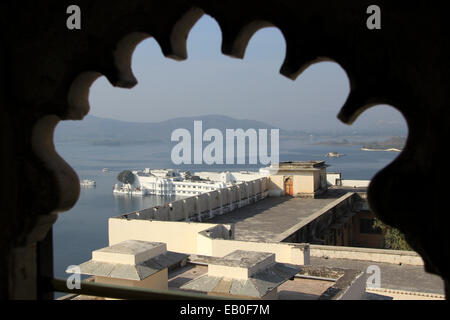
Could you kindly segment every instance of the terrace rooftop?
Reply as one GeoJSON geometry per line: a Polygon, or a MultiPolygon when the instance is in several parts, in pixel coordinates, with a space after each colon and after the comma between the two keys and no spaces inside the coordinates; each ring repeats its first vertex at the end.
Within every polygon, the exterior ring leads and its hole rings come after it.
{"type": "Polygon", "coordinates": [[[444,294],[444,284],[441,278],[435,275],[425,272],[423,266],[408,265],[402,264],[385,263],[369,261],[346,259],[328,259],[317,257],[310,257],[310,263],[314,266],[321,266],[333,268],[341,268],[357,270],[367,270],[367,267],[371,265],[376,265],[380,268],[381,278],[381,288],[386,289],[414,292],[431,293],[442,295],[444,294]]]}
{"type": "Polygon", "coordinates": [[[281,197],[268,197],[255,203],[232,211],[226,214],[217,216],[207,221],[208,223],[229,224],[233,223],[235,228],[235,234],[234,238],[238,240],[262,242],[278,242],[283,240],[298,230],[320,214],[330,209],[343,200],[348,193],[347,191],[340,189],[330,189],[327,193],[316,199],[311,198],[281,197]]]}

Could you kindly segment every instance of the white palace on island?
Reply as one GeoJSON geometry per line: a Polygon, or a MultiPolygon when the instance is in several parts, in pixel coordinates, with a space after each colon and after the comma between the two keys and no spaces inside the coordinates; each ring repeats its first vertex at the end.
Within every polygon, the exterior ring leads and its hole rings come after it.
{"type": "Polygon", "coordinates": [[[155,169],[145,168],[144,170],[132,171],[135,178],[133,184],[116,183],[112,191],[116,194],[141,195],[186,196],[193,196],[227,187],[237,182],[254,180],[260,178],[264,172],[251,172],[247,171],[235,172],[196,172],[191,175],[189,171],[184,172],[174,169],[155,169]]]}
{"type": "Polygon", "coordinates": [[[135,180],[132,184],[118,183],[114,185],[113,192],[117,194],[137,195],[141,196],[146,195],[177,196],[191,197],[217,190],[227,188],[234,185],[258,180],[265,177],[269,178],[273,187],[271,192],[295,196],[314,196],[320,194],[327,186],[360,187],[367,187],[370,180],[343,180],[340,172],[326,172],[326,165],[324,161],[291,161],[281,163],[276,167],[272,166],[258,169],[260,171],[218,172],[198,172],[180,171],[176,169],[153,169],[147,168],[143,170],[132,171],[135,180]]]}

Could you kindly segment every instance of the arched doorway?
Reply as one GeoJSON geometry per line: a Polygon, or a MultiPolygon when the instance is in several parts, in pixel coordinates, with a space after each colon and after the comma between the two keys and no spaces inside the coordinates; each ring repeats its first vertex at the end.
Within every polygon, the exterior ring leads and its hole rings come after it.
{"type": "Polygon", "coordinates": [[[286,178],[285,177],[284,184],[285,195],[293,196],[294,195],[293,188],[293,179],[291,176],[286,178]]]}

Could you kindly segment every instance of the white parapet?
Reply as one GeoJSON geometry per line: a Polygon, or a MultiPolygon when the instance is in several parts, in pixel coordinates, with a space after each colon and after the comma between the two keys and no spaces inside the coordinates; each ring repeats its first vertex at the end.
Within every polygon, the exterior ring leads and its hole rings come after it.
{"type": "Polygon", "coordinates": [[[246,280],[255,274],[275,264],[275,254],[271,253],[236,250],[220,259],[216,259],[214,262],[208,265],[208,275],[214,277],[223,277],[233,279],[246,280]]]}
{"type": "Polygon", "coordinates": [[[368,187],[370,183],[370,180],[343,180],[345,179],[341,180],[341,186],[346,187],[352,187],[356,188],[361,187],[368,187]]]}
{"type": "Polygon", "coordinates": [[[127,240],[111,246],[96,250],[92,252],[92,261],[103,262],[122,264],[136,265],[167,252],[167,248],[165,243],[151,242],[132,240],[127,240]]]}

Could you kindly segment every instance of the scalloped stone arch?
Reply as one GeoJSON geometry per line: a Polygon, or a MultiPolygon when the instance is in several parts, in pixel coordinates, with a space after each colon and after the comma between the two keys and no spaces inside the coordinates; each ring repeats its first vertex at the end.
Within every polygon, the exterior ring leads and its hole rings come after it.
{"type": "Polygon", "coordinates": [[[408,7],[396,2],[380,0],[383,14],[382,30],[369,30],[365,27],[366,9],[373,2],[365,0],[307,2],[286,0],[242,1],[173,0],[169,2],[158,0],[111,1],[79,0],[83,15],[82,29],[76,32],[65,29],[65,10],[70,1],[49,0],[44,4],[9,2],[1,8],[2,33],[0,102],[3,108],[4,138],[1,144],[12,164],[2,163],[12,182],[2,193],[8,195],[3,202],[8,209],[2,213],[4,224],[0,226],[2,259],[0,265],[0,297],[36,297],[39,253],[35,248],[36,242],[44,238],[55,219],[55,212],[68,209],[77,199],[77,179],[72,169],[54,151],[51,133],[59,120],[82,119],[89,109],[87,98],[91,83],[102,73],[112,85],[129,88],[136,83],[129,63],[132,51],[139,41],[151,34],[158,42],[165,56],[176,59],[186,59],[186,38],[190,29],[204,12],[218,21],[222,34],[222,53],[241,58],[252,34],[269,22],[283,33],[286,43],[286,56],[281,69],[282,74],[293,79],[313,62],[331,59],[340,65],[347,74],[351,85],[349,97],[339,113],[339,119],[350,125],[371,104],[390,104],[404,115],[410,130],[406,147],[396,160],[377,174],[369,187],[369,203],[376,214],[405,233],[412,246],[424,258],[426,271],[438,274],[445,280],[447,297],[450,277],[450,240],[446,236],[446,226],[450,224],[445,193],[450,175],[440,167],[445,154],[444,148],[450,136],[447,128],[450,116],[448,112],[450,80],[448,76],[450,47],[445,31],[446,21],[445,10],[438,5],[431,6],[421,3],[408,7]],[[26,192],[25,186],[33,191],[25,203],[21,198],[26,192]],[[36,16],[43,18],[42,25],[33,25],[36,16]]]}

